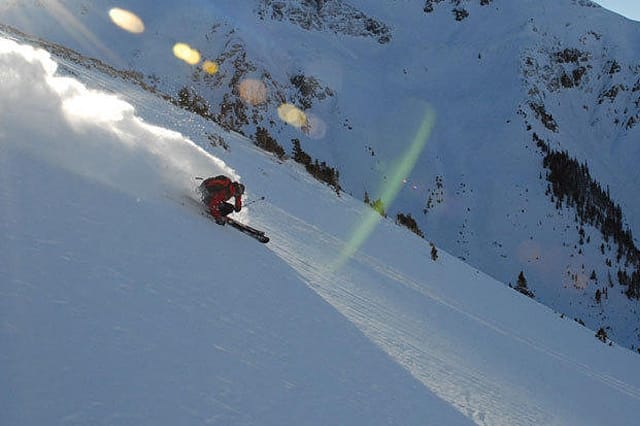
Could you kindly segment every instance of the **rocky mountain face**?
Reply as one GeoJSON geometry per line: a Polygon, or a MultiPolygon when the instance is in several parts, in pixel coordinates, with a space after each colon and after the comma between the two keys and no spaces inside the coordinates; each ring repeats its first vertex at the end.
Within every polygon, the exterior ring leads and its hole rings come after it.
{"type": "MultiPolygon", "coordinates": [[[[469,16],[468,10],[464,6],[465,1],[461,0],[449,0],[448,3],[454,16],[457,21],[461,21],[469,16]]],[[[447,0],[425,0],[424,8],[423,9],[425,13],[429,13],[433,12],[435,7],[439,4],[444,2],[447,0]]],[[[491,4],[492,0],[479,0],[479,5],[486,6],[491,4]]],[[[466,0],[467,2],[470,0],[466,0]]]]}
{"type": "MultiPolygon", "coordinates": [[[[542,155],[543,176],[547,184],[545,193],[558,211],[565,209],[574,216],[573,224],[578,235],[578,243],[573,245],[572,258],[584,258],[585,246],[592,243],[584,228],[589,227],[596,231],[599,254],[578,272],[569,268],[567,272],[574,288],[581,290],[590,287],[593,294],[575,303],[588,305],[584,317],[598,319],[586,322],[601,333],[617,334],[633,348],[637,348],[639,335],[637,303],[640,298],[640,251],[632,230],[637,228],[637,202],[632,192],[618,190],[613,196],[608,185],[614,181],[634,179],[637,156],[630,150],[631,158],[621,159],[618,145],[632,139],[640,116],[640,63],[607,41],[607,34],[587,28],[571,37],[561,37],[546,30],[541,30],[532,19],[529,23],[530,30],[537,35],[537,43],[522,49],[521,69],[527,96],[519,111],[528,133],[542,155]],[[624,293],[627,299],[609,305],[606,300],[613,293],[624,293]],[[571,113],[567,114],[567,105],[572,105],[571,113]],[[616,165],[620,167],[616,172],[610,169],[616,165]],[[602,168],[609,168],[609,173],[602,173],[602,168]]],[[[590,1],[575,2],[582,7],[595,7],[590,1]]]]}
{"type": "Polygon", "coordinates": [[[391,41],[391,30],[387,25],[357,9],[347,2],[340,0],[260,0],[257,12],[260,19],[269,19],[279,21],[287,21],[296,25],[305,30],[326,31],[341,35],[357,37],[371,37],[381,44],[385,44],[391,41]]]}
{"type": "Polygon", "coordinates": [[[524,59],[523,72],[529,92],[530,108],[548,129],[556,133],[558,129],[552,118],[542,110],[541,104],[547,95],[557,93],[568,98],[578,91],[590,99],[591,103],[583,105],[583,109],[595,116],[591,124],[602,117],[610,118],[613,129],[625,131],[634,128],[640,119],[640,63],[632,63],[617,57],[604,46],[598,43],[601,39],[602,35],[590,30],[572,45],[557,40],[552,44],[547,44],[536,49],[531,49],[524,59]]]}

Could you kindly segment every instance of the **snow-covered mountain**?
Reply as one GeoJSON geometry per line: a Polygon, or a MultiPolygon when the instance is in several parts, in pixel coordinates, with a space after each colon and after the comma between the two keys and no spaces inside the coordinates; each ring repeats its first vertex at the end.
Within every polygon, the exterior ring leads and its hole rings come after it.
{"type": "MultiPolygon", "coordinates": [[[[100,61],[97,65],[110,66],[231,131],[244,135],[282,155],[294,156],[295,142],[333,183],[356,198],[377,201],[390,218],[412,224],[431,242],[514,288],[521,270],[535,299],[634,349],[640,345],[638,302],[640,257],[633,234],[640,229],[640,201],[636,191],[640,110],[640,64],[637,59],[640,26],[585,0],[438,0],[216,1],[192,0],[180,2],[151,1],[119,2],[118,7],[135,13],[144,23],[144,31],[134,34],[119,29],[109,17],[113,3],[101,0],[6,2],[0,7],[0,22],[100,61]],[[171,48],[183,42],[200,52],[201,60],[191,65],[176,58],[171,48]],[[202,66],[207,60],[216,64],[215,73],[202,66]]],[[[213,146],[221,155],[230,149],[227,139],[202,127],[201,146],[213,146]]],[[[74,72],[74,61],[68,61],[69,72],[74,72]]]]}
{"type": "Polygon", "coordinates": [[[339,197],[292,161],[282,161],[256,148],[251,141],[179,108],[95,63],[82,65],[23,44],[27,40],[15,35],[0,38],[0,295],[0,423],[10,425],[66,424],[168,425],[397,424],[577,425],[634,424],[640,405],[639,356],[617,344],[598,342],[593,332],[514,291],[440,249],[425,247],[424,241],[346,194],[339,197]],[[246,183],[248,192],[241,219],[267,231],[273,239],[265,246],[227,227],[218,227],[193,204],[193,176],[224,172],[246,183]],[[209,144],[204,132],[226,140],[227,150],[209,144]]]}

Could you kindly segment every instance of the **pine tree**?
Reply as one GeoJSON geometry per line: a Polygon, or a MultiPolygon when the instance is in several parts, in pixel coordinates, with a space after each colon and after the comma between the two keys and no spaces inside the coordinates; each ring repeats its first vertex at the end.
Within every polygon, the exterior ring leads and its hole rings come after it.
{"type": "Polygon", "coordinates": [[[523,271],[520,271],[520,272],[517,279],[517,287],[520,288],[527,288],[527,282],[525,277],[523,271]]]}
{"type": "Polygon", "coordinates": [[[386,217],[386,214],[384,209],[384,205],[383,201],[379,198],[378,199],[374,201],[369,203],[372,208],[378,212],[381,216],[386,217]]]}
{"type": "Polygon", "coordinates": [[[293,147],[293,158],[295,162],[308,166],[311,164],[311,157],[307,153],[302,150],[301,145],[299,139],[295,138],[296,139],[292,139],[293,147]]]}
{"type": "Polygon", "coordinates": [[[602,327],[601,326],[597,332],[596,332],[595,336],[604,343],[606,343],[608,336],[606,330],[602,327]]]}
{"type": "Polygon", "coordinates": [[[396,217],[396,223],[406,227],[420,237],[424,238],[424,235],[417,224],[417,223],[410,213],[406,215],[402,214],[403,213],[398,213],[396,217]]]}
{"type": "Polygon", "coordinates": [[[533,292],[532,291],[528,289],[527,281],[522,270],[520,272],[517,279],[516,286],[516,290],[521,293],[531,298],[535,297],[533,292]]]}
{"type": "Polygon", "coordinates": [[[177,99],[176,103],[181,107],[187,110],[195,113],[203,117],[207,118],[211,117],[209,109],[209,105],[205,98],[197,94],[194,89],[185,86],[179,90],[177,99]]]}
{"type": "Polygon", "coordinates": [[[431,258],[433,261],[437,261],[438,257],[438,253],[437,249],[433,243],[430,243],[431,247],[431,258]]]}
{"type": "Polygon", "coordinates": [[[283,147],[269,134],[268,130],[262,127],[257,127],[256,131],[254,144],[264,150],[275,154],[278,158],[283,159],[285,156],[285,151],[283,147]]]}

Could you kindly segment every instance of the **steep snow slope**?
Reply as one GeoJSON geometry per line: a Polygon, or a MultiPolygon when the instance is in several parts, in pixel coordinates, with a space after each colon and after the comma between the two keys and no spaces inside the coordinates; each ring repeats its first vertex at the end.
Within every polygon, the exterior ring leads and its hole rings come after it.
{"type": "Polygon", "coordinates": [[[2,307],[0,317],[0,373],[9,390],[0,401],[0,412],[8,424],[200,424],[208,422],[227,424],[561,424],[566,425],[633,424],[640,405],[639,358],[626,349],[597,342],[592,332],[556,314],[443,252],[432,262],[422,240],[383,219],[362,245],[355,245],[364,223],[379,216],[346,195],[339,197],[289,162],[283,164],[256,149],[251,143],[174,108],[135,87],[86,70],[82,76],[120,93],[133,104],[91,91],[72,80],[53,77],[55,66],[44,53],[1,41],[0,151],[2,166],[0,257],[2,307]],[[269,245],[260,245],[229,228],[219,228],[183,201],[194,182],[186,176],[203,171],[237,170],[253,196],[266,195],[266,202],[247,207],[244,218],[272,234],[269,245]],[[231,147],[215,158],[180,135],[145,123],[138,116],[204,141],[203,130],[225,137],[231,147]],[[123,165],[123,173],[104,174],[123,165]]]}
{"type": "Polygon", "coordinates": [[[3,187],[1,203],[4,213],[0,261],[2,273],[0,374],[5,391],[0,399],[0,420],[7,425],[67,424],[196,425],[208,423],[232,425],[330,424],[421,424],[428,418],[439,424],[468,424],[463,418],[393,362],[354,327],[310,291],[296,273],[271,252],[229,230],[215,230],[211,223],[166,200],[140,200],[3,149],[3,187]]]}
{"type": "Polygon", "coordinates": [[[192,160],[198,159],[213,172],[230,170],[183,137],[163,129],[149,127],[132,114],[134,109],[110,95],[88,92],[77,83],[50,76],[54,65],[28,48],[17,48],[3,40],[0,46],[3,73],[0,160],[2,164],[0,271],[1,376],[5,391],[0,402],[2,424],[274,424],[423,424],[425,418],[439,424],[466,424],[470,423],[396,364],[346,320],[305,286],[299,275],[271,251],[231,229],[220,228],[173,198],[185,194],[184,188],[162,185],[168,181],[190,183],[183,173],[196,171],[192,160]],[[64,108],[75,101],[84,103],[82,111],[64,108]],[[105,170],[123,172],[105,179],[105,170]],[[180,164],[181,174],[166,164],[180,164]],[[87,108],[92,108],[96,115],[86,116],[87,108]],[[116,109],[104,100],[118,103],[116,109]],[[124,110],[124,117],[112,113],[124,110]]]}
{"type": "Polygon", "coordinates": [[[634,190],[637,174],[638,148],[633,144],[640,115],[637,105],[638,67],[633,53],[640,36],[637,24],[622,19],[588,1],[410,1],[250,2],[190,0],[177,6],[172,2],[123,2],[119,5],[138,13],[145,23],[146,32],[134,35],[118,30],[108,18],[109,1],[13,2],[0,6],[3,21],[137,73],[148,83],[174,96],[181,87],[192,87],[208,100],[211,114],[225,126],[253,137],[257,126],[264,126],[289,153],[293,138],[301,139],[302,149],[339,170],[341,186],[357,198],[383,196],[428,111],[434,111],[435,126],[412,170],[403,172],[404,185],[393,201],[385,199],[388,214],[411,214],[428,239],[504,282],[513,282],[523,270],[538,300],[585,322],[595,330],[603,326],[614,339],[634,349],[640,341],[637,300],[628,300],[617,278],[619,270],[634,271],[594,225],[575,223],[576,211],[570,206],[557,209],[547,190],[546,170],[534,135],[558,151],[566,150],[580,162],[587,162],[592,176],[622,208],[625,226],[636,231],[639,206],[634,190]],[[216,60],[220,69],[213,77],[176,59],[170,51],[175,42],[187,42],[199,50],[204,59],[216,60]],[[309,125],[302,129],[284,124],[277,113],[283,100],[304,108],[309,125]],[[267,95],[263,103],[251,105],[241,99],[239,85],[246,80],[260,81],[267,95]],[[557,60],[567,51],[575,50],[583,60],[557,60]],[[598,291],[606,297],[596,302],[598,291]]]}
{"type": "Polygon", "coordinates": [[[263,126],[290,154],[293,138],[298,138],[305,152],[339,170],[341,186],[356,198],[380,198],[398,172],[398,164],[414,141],[428,111],[433,111],[434,128],[412,170],[403,174],[404,184],[392,203],[385,198],[388,214],[411,214],[428,239],[504,282],[514,284],[518,273],[523,270],[538,300],[570,316],[582,319],[593,329],[606,328],[611,337],[633,349],[640,344],[638,300],[628,300],[617,278],[619,270],[634,271],[624,259],[616,259],[616,246],[605,239],[597,227],[575,221],[576,209],[565,205],[558,209],[550,195],[542,155],[534,137],[588,165],[591,175],[623,210],[625,227],[638,233],[640,205],[635,190],[639,152],[636,143],[640,119],[638,103],[639,68],[634,47],[640,42],[640,27],[586,0],[398,1],[335,0],[320,2],[278,1],[192,0],[180,2],[123,1],[117,5],[137,13],[146,24],[143,34],[129,34],[115,27],[106,14],[114,4],[103,0],[63,0],[54,2],[7,2],[0,6],[0,20],[123,69],[138,72],[147,83],[173,96],[183,87],[191,87],[208,100],[210,112],[221,124],[253,138],[257,126],[263,126]],[[186,42],[200,51],[202,58],[217,61],[220,70],[212,76],[175,58],[170,49],[178,42],[186,42]],[[304,108],[309,125],[304,128],[284,124],[277,113],[283,101],[304,108]],[[267,98],[253,106],[241,99],[239,85],[248,78],[262,83],[267,98]],[[607,295],[597,302],[596,292],[607,295]]]}

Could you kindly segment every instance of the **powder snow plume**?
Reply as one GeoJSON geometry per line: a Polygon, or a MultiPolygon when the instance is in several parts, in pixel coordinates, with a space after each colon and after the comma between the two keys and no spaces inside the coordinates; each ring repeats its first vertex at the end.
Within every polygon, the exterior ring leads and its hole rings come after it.
{"type": "Polygon", "coordinates": [[[140,198],[191,193],[194,185],[193,176],[224,174],[238,180],[237,174],[220,160],[212,156],[179,133],[146,123],[135,115],[134,107],[116,96],[87,88],[75,79],[56,75],[57,65],[46,51],[0,39],[0,90],[4,95],[0,99],[0,149],[13,148],[23,150],[68,170],[140,198]]]}

